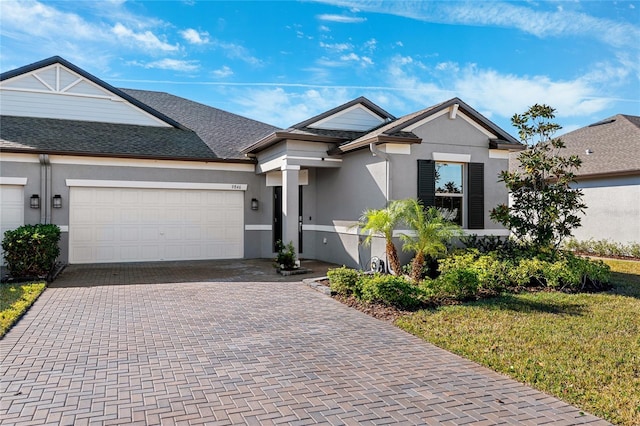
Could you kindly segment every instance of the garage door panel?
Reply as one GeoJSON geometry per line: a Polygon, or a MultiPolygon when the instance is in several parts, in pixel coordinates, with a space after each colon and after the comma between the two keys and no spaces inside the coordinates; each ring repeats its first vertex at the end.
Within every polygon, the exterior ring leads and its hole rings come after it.
{"type": "Polygon", "coordinates": [[[243,217],[244,193],[234,191],[159,189],[72,187],[70,195],[70,263],[138,261],[239,258],[243,257],[244,222],[243,217]]]}
{"type": "MultiPolygon", "coordinates": [[[[0,240],[4,237],[4,232],[18,228],[24,224],[24,207],[25,203],[24,198],[24,187],[21,185],[0,185],[0,240]]],[[[0,264],[4,264],[4,260],[0,255],[0,264]]]]}
{"type": "Polygon", "coordinates": [[[138,227],[130,226],[122,226],[119,230],[120,240],[124,242],[136,242],[141,239],[140,234],[140,230],[138,227]]]}

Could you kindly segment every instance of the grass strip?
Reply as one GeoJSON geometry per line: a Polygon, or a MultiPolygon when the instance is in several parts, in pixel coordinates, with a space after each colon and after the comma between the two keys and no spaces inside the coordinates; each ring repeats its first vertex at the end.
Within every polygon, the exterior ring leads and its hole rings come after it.
{"type": "Polygon", "coordinates": [[[44,290],[46,286],[44,282],[37,282],[33,283],[6,283],[0,284],[0,338],[4,336],[9,330],[30,307],[44,290]]]}
{"type": "Polygon", "coordinates": [[[614,290],[605,293],[589,294],[568,294],[557,292],[546,292],[507,294],[491,299],[460,305],[420,311],[396,320],[398,326],[438,346],[484,365],[614,423],[624,425],[639,425],[640,419],[640,262],[616,260],[605,260],[612,267],[614,290]]]}

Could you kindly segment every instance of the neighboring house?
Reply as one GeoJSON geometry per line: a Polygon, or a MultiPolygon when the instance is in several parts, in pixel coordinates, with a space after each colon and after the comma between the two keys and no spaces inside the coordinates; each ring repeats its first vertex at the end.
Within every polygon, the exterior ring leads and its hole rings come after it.
{"type": "Polygon", "coordinates": [[[438,205],[457,211],[457,221],[470,233],[506,235],[507,231],[489,220],[489,209],[508,200],[507,189],[497,181],[498,173],[508,167],[509,152],[523,148],[519,142],[459,99],[453,99],[398,119],[363,97],[357,99],[284,130],[165,93],[124,89],[117,89],[57,56],[0,75],[0,190],[2,231],[28,223],[53,223],[62,227],[62,260],[71,263],[87,263],[273,257],[275,240],[292,241],[302,257],[356,266],[385,251],[382,243],[364,251],[355,223],[366,208],[382,208],[390,200],[417,196],[427,205],[438,205]]]}
{"type": "Polygon", "coordinates": [[[561,136],[562,141],[567,145],[563,155],[578,155],[582,160],[582,165],[577,174],[577,185],[584,193],[583,200],[588,206],[582,219],[582,226],[574,230],[574,236],[579,240],[593,239],[598,240],[606,239],[625,244],[631,242],[640,243],[640,117],[619,114],[561,136]]]}

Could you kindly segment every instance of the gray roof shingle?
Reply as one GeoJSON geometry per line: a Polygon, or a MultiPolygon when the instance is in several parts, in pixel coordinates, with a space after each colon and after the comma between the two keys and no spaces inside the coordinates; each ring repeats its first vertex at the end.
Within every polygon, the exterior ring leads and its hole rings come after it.
{"type": "Polygon", "coordinates": [[[28,117],[0,116],[0,148],[4,150],[21,150],[39,152],[108,155],[135,157],[191,159],[216,159],[216,156],[198,136],[195,132],[171,127],[157,127],[56,119],[28,117]]]}
{"type": "Polygon", "coordinates": [[[634,171],[640,173],[640,117],[620,114],[568,133],[559,138],[566,144],[565,155],[577,155],[584,161],[578,173],[579,176],[600,174],[628,172],[634,171]],[[590,150],[590,154],[586,154],[586,150],[590,150]]]}
{"type": "MultiPolygon", "coordinates": [[[[560,152],[562,156],[576,155],[582,160],[582,164],[576,174],[579,177],[594,177],[612,175],[640,175],[640,117],[619,114],[565,134],[559,137],[567,147],[560,152]]],[[[517,154],[511,154],[510,159],[510,171],[518,170],[519,163],[517,159],[517,154]]]]}
{"type": "Polygon", "coordinates": [[[247,159],[240,151],[243,147],[247,146],[279,129],[273,126],[235,114],[169,94],[162,92],[147,91],[130,89],[119,89],[163,114],[175,120],[195,132],[213,152],[217,158],[226,159],[247,159]]]}

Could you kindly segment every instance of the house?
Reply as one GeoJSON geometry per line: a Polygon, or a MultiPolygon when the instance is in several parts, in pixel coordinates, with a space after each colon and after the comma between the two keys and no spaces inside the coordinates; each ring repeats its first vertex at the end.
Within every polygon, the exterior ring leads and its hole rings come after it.
{"type": "Polygon", "coordinates": [[[583,190],[583,200],[588,207],[581,219],[582,226],[574,230],[574,236],[579,240],[601,240],[606,239],[623,244],[640,243],[640,117],[619,114],[560,136],[566,147],[564,155],[578,155],[582,160],[582,165],[578,171],[576,188],[583,190]]]}
{"type": "Polygon", "coordinates": [[[385,251],[382,243],[363,250],[355,223],[365,208],[382,208],[390,200],[417,196],[427,205],[445,206],[457,212],[456,220],[470,233],[506,235],[507,231],[489,220],[489,209],[508,200],[507,189],[496,180],[499,172],[508,167],[509,152],[522,149],[523,145],[458,98],[397,118],[363,96],[284,130],[166,93],[116,88],[57,56],[0,75],[0,192],[3,230],[30,223],[53,223],[62,227],[62,260],[71,263],[88,263],[273,257],[275,240],[292,241],[301,257],[356,266],[385,251]]]}

